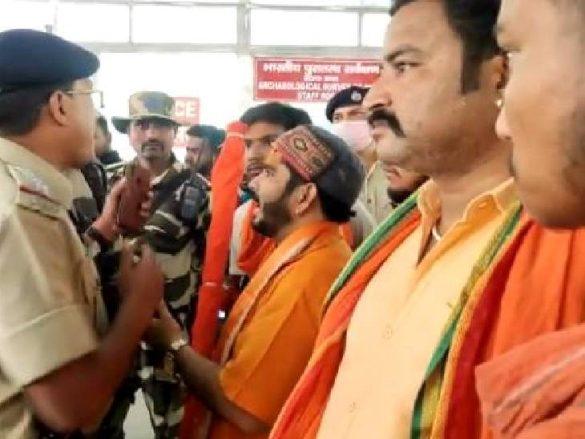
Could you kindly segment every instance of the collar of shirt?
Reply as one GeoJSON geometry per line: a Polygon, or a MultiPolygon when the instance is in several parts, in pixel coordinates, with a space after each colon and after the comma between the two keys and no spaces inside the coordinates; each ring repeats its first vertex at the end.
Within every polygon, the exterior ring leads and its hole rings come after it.
{"type": "MultiPolygon", "coordinates": [[[[463,237],[469,232],[481,226],[498,215],[504,213],[517,199],[516,191],[513,179],[510,178],[499,185],[477,196],[469,202],[461,218],[444,234],[440,247],[450,246],[463,237]]],[[[437,186],[434,181],[430,180],[420,188],[418,200],[418,207],[421,213],[422,240],[421,245],[421,256],[426,248],[433,227],[441,217],[441,202],[437,186]]]]}
{"type": "Polygon", "coordinates": [[[373,177],[374,173],[381,169],[381,162],[378,160],[371,166],[366,175],[365,180],[367,182],[373,177]]]}
{"type": "Polygon", "coordinates": [[[26,170],[31,173],[31,178],[38,180],[46,187],[47,192],[46,196],[67,209],[71,208],[73,196],[72,187],[67,177],[51,164],[32,152],[20,145],[6,139],[0,137],[0,159],[9,165],[26,170]]]}
{"type": "MultiPolygon", "coordinates": [[[[517,199],[515,188],[512,177],[496,187],[477,196],[469,202],[460,221],[464,222],[471,221],[478,213],[483,212],[488,208],[492,211],[503,212],[517,199]]],[[[419,192],[418,202],[418,206],[423,218],[423,222],[429,222],[436,223],[441,215],[441,202],[438,191],[438,187],[434,181],[430,180],[422,186],[419,192]]]]}

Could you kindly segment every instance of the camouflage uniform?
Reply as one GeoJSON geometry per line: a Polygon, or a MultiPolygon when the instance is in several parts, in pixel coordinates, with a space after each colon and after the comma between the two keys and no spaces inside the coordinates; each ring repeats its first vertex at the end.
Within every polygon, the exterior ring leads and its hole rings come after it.
{"type": "MultiPolygon", "coordinates": [[[[173,157],[173,163],[165,173],[153,180],[153,214],[145,224],[143,234],[136,239],[147,242],[153,250],[165,276],[165,299],[170,311],[188,336],[196,305],[195,295],[198,290],[205,245],[205,234],[210,221],[209,184],[201,175],[195,175],[173,157]]],[[[123,437],[122,427],[136,390],[141,386],[154,430],[157,438],[176,438],[183,415],[184,386],[174,368],[172,357],[166,352],[155,351],[142,342],[136,365],[136,374],[130,377],[119,392],[117,400],[102,427],[100,437],[116,438],[123,437]]]]}

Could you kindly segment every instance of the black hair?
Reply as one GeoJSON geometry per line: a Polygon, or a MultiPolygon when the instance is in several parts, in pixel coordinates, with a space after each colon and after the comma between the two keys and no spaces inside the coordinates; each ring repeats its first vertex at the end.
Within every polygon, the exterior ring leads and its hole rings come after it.
{"type": "Polygon", "coordinates": [[[103,115],[98,115],[96,118],[96,123],[104,134],[107,135],[110,133],[107,120],[103,115]]]}
{"type": "Polygon", "coordinates": [[[47,104],[49,99],[53,93],[59,90],[65,91],[72,89],[72,83],[66,83],[62,84],[58,84],[38,86],[13,90],[7,90],[0,93],[0,136],[18,136],[30,133],[38,123],[42,108],[47,104]]]}
{"type": "Polygon", "coordinates": [[[318,188],[318,195],[323,213],[328,220],[340,224],[348,222],[354,215],[354,213],[351,207],[333,197],[324,191],[318,188]]]}
{"type": "MultiPolygon", "coordinates": [[[[501,4],[501,0],[441,0],[450,26],[463,42],[463,53],[461,79],[461,92],[466,93],[479,89],[479,76],[481,63],[501,53],[496,40],[494,30],[501,4]]],[[[390,15],[394,15],[401,7],[418,0],[392,0],[390,15]]]]}
{"type": "Polygon", "coordinates": [[[224,141],[225,139],[225,131],[210,125],[193,125],[187,130],[186,135],[193,137],[198,137],[206,140],[215,152],[224,141]]]}
{"type": "MultiPolygon", "coordinates": [[[[328,194],[316,185],[317,189],[317,194],[323,214],[328,221],[342,224],[348,222],[354,214],[350,207],[328,194]]],[[[291,176],[285,188],[284,193],[286,195],[290,195],[295,188],[306,182],[296,171],[287,164],[285,166],[289,169],[291,176]]]]}
{"type": "Polygon", "coordinates": [[[249,126],[258,122],[262,122],[269,123],[281,126],[287,131],[292,129],[300,125],[312,124],[310,117],[306,111],[284,104],[277,102],[269,102],[248,109],[239,120],[249,126]]]}

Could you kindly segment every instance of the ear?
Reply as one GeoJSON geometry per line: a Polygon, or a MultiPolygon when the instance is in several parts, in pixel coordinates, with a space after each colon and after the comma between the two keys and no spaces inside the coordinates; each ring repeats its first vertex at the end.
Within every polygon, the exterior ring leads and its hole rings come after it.
{"type": "Polygon", "coordinates": [[[313,183],[309,183],[300,186],[296,188],[293,194],[292,198],[294,201],[294,209],[293,214],[296,216],[301,216],[305,214],[317,200],[318,195],[316,185],[313,183]]]}
{"type": "Polygon", "coordinates": [[[69,120],[68,115],[69,113],[67,109],[67,101],[65,93],[57,89],[50,97],[48,103],[48,114],[56,124],[61,126],[65,126],[69,125],[69,120]]]}
{"type": "Polygon", "coordinates": [[[488,61],[489,77],[490,83],[495,91],[499,93],[504,89],[508,81],[509,73],[508,58],[503,54],[498,54],[488,61]]]}

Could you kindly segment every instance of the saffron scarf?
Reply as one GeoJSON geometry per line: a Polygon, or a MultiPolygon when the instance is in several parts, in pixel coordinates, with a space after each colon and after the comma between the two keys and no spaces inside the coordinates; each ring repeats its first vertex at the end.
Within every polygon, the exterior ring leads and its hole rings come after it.
{"type": "Polygon", "coordinates": [[[478,393],[482,402],[482,411],[496,438],[570,438],[585,432],[585,414],[582,407],[585,402],[585,324],[567,330],[550,333],[514,349],[502,356],[477,368],[476,372],[478,393]]]}
{"type": "MultiPolygon", "coordinates": [[[[365,288],[380,267],[394,251],[420,225],[420,214],[417,208],[417,195],[415,194],[393,212],[356,252],[353,258],[332,287],[325,314],[311,359],[301,378],[284,407],[269,437],[281,439],[313,438],[317,435],[321,420],[344,352],[345,336],[353,312],[365,288]]],[[[432,416],[436,408],[442,383],[442,373],[451,341],[460,315],[469,293],[473,291],[481,276],[489,267],[516,226],[520,210],[517,203],[506,212],[506,217],[503,224],[491,241],[474,267],[459,303],[455,308],[429,366],[426,380],[421,391],[413,416],[412,437],[421,437],[420,426],[424,416],[432,416]]]]}
{"type": "MultiPolygon", "coordinates": [[[[259,206],[255,201],[251,201],[246,212],[243,222],[241,232],[240,250],[237,259],[237,264],[240,269],[250,277],[254,275],[264,260],[274,251],[275,245],[273,240],[262,235],[255,231],[252,225],[255,209],[259,206]]],[[[349,222],[339,226],[339,230],[341,235],[351,248],[353,248],[354,236],[349,222]]]]}
{"type": "Polygon", "coordinates": [[[492,438],[488,426],[481,420],[479,400],[475,388],[475,368],[482,363],[498,357],[515,347],[527,342],[542,334],[582,323],[585,316],[585,229],[557,231],[546,229],[524,215],[516,234],[506,252],[494,268],[482,293],[472,300],[462,316],[459,333],[453,343],[445,376],[447,384],[444,388],[433,436],[452,438],[492,438]]]}

